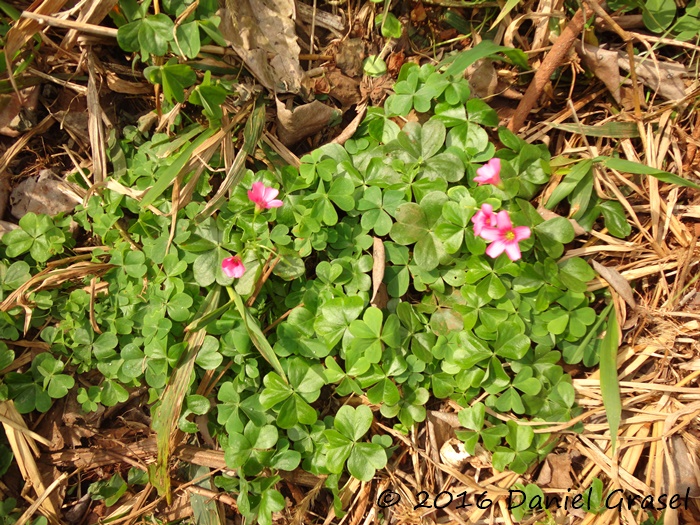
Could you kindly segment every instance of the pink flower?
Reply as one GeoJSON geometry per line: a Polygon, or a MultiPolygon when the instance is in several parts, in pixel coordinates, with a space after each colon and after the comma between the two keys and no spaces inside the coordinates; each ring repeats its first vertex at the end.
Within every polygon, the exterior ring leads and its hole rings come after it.
{"type": "Polygon", "coordinates": [[[493,258],[497,257],[505,251],[508,257],[513,261],[517,260],[521,258],[521,254],[518,242],[529,238],[531,234],[530,228],[526,226],[513,227],[512,223],[507,211],[500,211],[497,215],[497,227],[484,227],[480,233],[480,236],[487,241],[494,241],[486,248],[486,254],[493,258]]]}
{"type": "Polygon", "coordinates": [[[492,158],[483,166],[477,170],[477,176],[473,180],[478,183],[479,186],[486,184],[499,185],[501,182],[500,176],[501,166],[501,160],[498,158],[492,158]]]}
{"type": "Polygon", "coordinates": [[[222,269],[225,275],[232,278],[239,278],[243,276],[246,270],[239,256],[234,256],[226,258],[222,261],[222,269]]]}
{"type": "Polygon", "coordinates": [[[256,208],[261,209],[265,209],[281,207],[284,203],[280,200],[275,198],[280,192],[276,189],[267,187],[261,182],[255,182],[252,186],[252,190],[248,191],[248,196],[250,200],[256,204],[256,208]]]}
{"type": "Polygon", "coordinates": [[[471,219],[474,224],[474,233],[478,236],[485,227],[497,227],[497,216],[493,212],[493,208],[490,204],[484,203],[479,211],[471,219]]]}

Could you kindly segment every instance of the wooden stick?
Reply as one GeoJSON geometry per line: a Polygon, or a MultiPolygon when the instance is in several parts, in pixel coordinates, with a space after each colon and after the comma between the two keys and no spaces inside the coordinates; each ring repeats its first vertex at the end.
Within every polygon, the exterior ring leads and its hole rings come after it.
{"type": "Polygon", "coordinates": [[[77,30],[84,33],[111,38],[116,38],[117,34],[117,29],[109,28],[93,24],[84,23],[68,20],[63,20],[50,16],[25,11],[21,15],[22,18],[26,18],[38,21],[54,27],[58,27],[77,30]]]}
{"type": "Polygon", "coordinates": [[[542,62],[527,90],[520,102],[508,126],[509,131],[517,133],[524,124],[545,88],[549,84],[552,73],[563,61],[576,39],[583,29],[585,21],[583,6],[575,14],[542,62]]]}

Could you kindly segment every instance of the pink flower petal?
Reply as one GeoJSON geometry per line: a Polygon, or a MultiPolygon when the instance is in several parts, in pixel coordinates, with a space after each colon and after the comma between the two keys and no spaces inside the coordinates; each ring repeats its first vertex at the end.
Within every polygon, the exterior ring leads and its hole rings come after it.
{"type": "Polygon", "coordinates": [[[530,228],[526,226],[520,226],[513,228],[513,230],[515,237],[515,241],[521,241],[530,238],[531,234],[530,228]]]}
{"type": "Polygon", "coordinates": [[[516,241],[508,242],[505,247],[506,255],[512,260],[510,261],[515,261],[521,258],[521,252],[519,246],[516,241]]]}
{"type": "Polygon", "coordinates": [[[262,182],[255,182],[252,186],[252,190],[248,192],[248,196],[250,200],[257,204],[262,202],[264,198],[264,193],[265,187],[262,182]]]}
{"type": "Polygon", "coordinates": [[[484,227],[478,235],[483,239],[489,241],[499,241],[503,239],[504,233],[500,229],[491,227],[484,227]]]}
{"type": "Polygon", "coordinates": [[[478,185],[490,184],[497,185],[501,183],[500,175],[501,165],[501,160],[498,158],[493,158],[483,166],[477,170],[477,176],[473,180],[478,183],[478,185]]]}
{"type": "Polygon", "coordinates": [[[507,211],[503,210],[497,214],[497,219],[498,229],[504,233],[509,230],[513,229],[511,220],[509,215],[507,211]]]}
{"type": "Polygon", "coordinates": [[[496,227],[496,216],[493,212],[493,208],[490,204],[484,203],[478,212],[471,219],[474,224],[474,233],[478,236],[485,227],[496,227]]]}
{"type": "Polygon", "coordinates": [[[492,258],[496,258],[504,252],[506,248],[506,242],[498,240],[489,245],[486,250],[486,254],[492,258]]]}
{"type": "Polygon", "coordinates": [[[264,187],[263,197],[266,202],[268,202],[275,199],[279,193],[279,190],[275,189],[276,188],[264,187]]]}
{"type": "Polygon", "coordinates": [[[255,204],[258,209],[267,209],[275,207],[279,207],[283,205],[282,201],[275,198],[279,195],[279,190],[270,187],[266,187],[262,182],[254,182],[252,188],[248,193],[249,199],[255,204]]]}
{"type": "Polygon", "coordinates": [[[222,270],[227,277],[234,278],[239,278],[243,276],[245,272],[245,267],[242,262],[240,256],[234,256],[226,258],[222,261],[222,270]]]}

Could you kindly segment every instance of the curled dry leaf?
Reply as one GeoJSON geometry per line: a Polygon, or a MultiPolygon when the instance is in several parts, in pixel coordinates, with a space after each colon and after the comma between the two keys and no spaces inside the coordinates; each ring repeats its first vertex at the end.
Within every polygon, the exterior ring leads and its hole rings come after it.
{"type": "Polygon", "coordinates": [[[575,47],[585,66],[589,68],[606,86],[612,95],[616,102],[621,103],[621,88],[622,80],[618,63],[619,55],[617,51],[612,51],[588,44],[582,44],[577,40],[575,47]]]}
{"type": "Polygon", "coordinates": [[[300,51],[296,36],[294,20],[295,6],[293,0],[226,0],[220,30],[250,71],[265,88],[277,93],[287,92],[302,93],[304,75],[298,59],[300,51]]]}
{"type": "Polygon", "coordinates": [[[373,244],[373,257],[372,280],[373,294],[370,302],[374,306],[381,309],[387,306],[388,296],[383,281],[386,263],[385,256],[385,251],[383,242],[380,238],[374,237],[373,244]],[[384,285],[384,291],[381,290],[384,285]]]}
{"type": "Polygon", "coordinates": [[[628,282],[618,271],[612,268],[606,267],[594,260],[591,260],[591,264],[596,271],[625,301],[633,310],[636,309],[636,300],[635,302],[633,291],[628,282]]]}
{"type": "Polygon", "coordinates": [[[566,489],[574,487],[574,484],[570,474],[571,472],[571,456],[567,453],[562,454],[552,454],[548,455],[537,479],[538,486],[546,486],[559,489],[566,489]]]}
{"type": "Polygon", "coordinates": [[[320,131],[328,126],[341,115],[339,111],[324,104],[318,101],[314,101],[296,108],[292,111],[287,109],[284,104],[277,99],[276,102],[277,108],[278,130],[278,134],[281,141],[284,145],[289,146],[298,142],[320,131]]]}
{"type": "Polygon", "coordinates": [[[153,91],[153,87],[145,83],[127,81],[120,78],[114,73],[110,71],[106,71],[106,77],[107,85],[111,91],[124,94],[137,95],[147,94],[153,91]]]}
{"type": "Polygon", "coordinates": [[[683,438],[679,435],[674,435],[669,442],[669,454],[664,459],[671,462],[673,468],[664,467],[664,487],[668,493],[685,495],[687,491],[689,496],[693,498],[700,497],[700,470],[696,461],[697,455],[697,450],[692,456],[683,438]]]}
{"type": "Polygon", "coordinates": [[[456,469],[460,470],[469,462],[470,454],[465,450],[464,443],[455,438],[451,438],[443,444],[440,450],[440,457],[443,463],[456,469]]]}
{"type": "MultiPolygon", "coordinates": [[[[666,60],[662,61],[647,57],[635,57],[634,66],[637,77],[644,85],[666,100],[679,100],[685,98],[685,86],[683,77],[687,75],[687,69],[680,63],[666,60]]],[[[624,51],[613,51],[587,44],[581,44],[577,42],[575,46],[584,63],[606,86],[618,103],[622,101],[621,87],[622,77],[619,70],[621,69],[628,73],[631,69],[628,54],[624,51]]]]}
{"type": "Polygon", "coordinates": [[[363,119],[367,108],[367,104],[366,102],[357,106],[356,111],[356,116],[336,138],[332,142],[342,145],[354,135],[356,131],[363,119]]]}

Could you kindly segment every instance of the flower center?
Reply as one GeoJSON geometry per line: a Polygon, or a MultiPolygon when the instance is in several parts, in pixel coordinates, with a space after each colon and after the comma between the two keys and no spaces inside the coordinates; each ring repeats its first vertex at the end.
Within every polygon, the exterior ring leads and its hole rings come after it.
{"type": "Polygon", "coordinates": [[[504,235],[506,240],[511,241],[515,240],[515,234],[513,230],[508,230],[504,235]]]}

